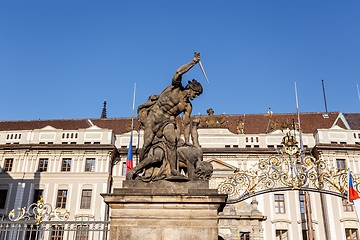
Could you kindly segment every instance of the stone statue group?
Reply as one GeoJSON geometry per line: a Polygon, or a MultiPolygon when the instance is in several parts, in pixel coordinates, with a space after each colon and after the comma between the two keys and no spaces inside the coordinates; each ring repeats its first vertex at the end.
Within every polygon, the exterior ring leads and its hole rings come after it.
{"type": "Polygon", "coordinates": [[[185,88],[182,85],[182,75],[187,72],[200,61],[200,53],[195,53],[192,61],[178,68],[172,79],[172,84],[166,88],[158,95],[154,95],[150,96],[147,102],[138,107],[138,119],[144,130],[144,143],[139,155],[139,163],[127,173],[127,179],[140,179],[144,181],[154,181],[164,179],[183,180],[187,179],[192,180],[201,179],[206,180],[210,178],[213,170],[211,163],[203,161],[203,154],[198,139],[198,134],[197,130],[199,123],[199,119],[194,119],[191,123],[191,117],[192,105],[190,101],[199,96],[203,91],[202,85],[195,80],[189,81],[185,88]],[[181,129],[176,117],[183,112],[182,120],[183,128],[183,140],[181,137],[181,129]],[[192,144],[190,141],[191,136],[192,144]]]}

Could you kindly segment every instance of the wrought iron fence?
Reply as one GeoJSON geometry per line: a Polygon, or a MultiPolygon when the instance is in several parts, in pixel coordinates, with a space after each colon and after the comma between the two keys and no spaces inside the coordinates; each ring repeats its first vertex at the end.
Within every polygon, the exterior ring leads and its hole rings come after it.
{"type": "Polygon", "coordinates": [[[3,240],[69,240],[107,240],[110,226],[110,222],[108,221],[44,221],[37,225],[35,221],[0,221],[0,239],[3,240]]]}

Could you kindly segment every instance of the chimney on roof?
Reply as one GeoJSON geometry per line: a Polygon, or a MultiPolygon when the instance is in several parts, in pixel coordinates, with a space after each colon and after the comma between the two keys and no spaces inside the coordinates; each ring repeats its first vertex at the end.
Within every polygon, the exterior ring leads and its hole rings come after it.
{"type": "Polygon", "coordinates": [[[105,100],[104,102],[103,109],[102,111],[101,118],[107,118],[106,105],[107,104],[105,100]]]}

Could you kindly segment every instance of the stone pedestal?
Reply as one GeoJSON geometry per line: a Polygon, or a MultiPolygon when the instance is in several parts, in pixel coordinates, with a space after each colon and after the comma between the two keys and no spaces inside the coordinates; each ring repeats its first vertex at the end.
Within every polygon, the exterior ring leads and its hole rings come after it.
{"type": "Polygon", "coordinates": [[[103,194],[104,200],[110,207],[111,224],[110,227],[110,240],[166,240],[218,240],[218,209],[224,206],[227,196],[218,194],[216,189],[209,189],[207,181],[173,182],[163,180],[151,183],[145,183],[141,181],[133,180],[128,180],[124,182],[124,188],[119,189],[115,189],[113,194],[103,194]]]}

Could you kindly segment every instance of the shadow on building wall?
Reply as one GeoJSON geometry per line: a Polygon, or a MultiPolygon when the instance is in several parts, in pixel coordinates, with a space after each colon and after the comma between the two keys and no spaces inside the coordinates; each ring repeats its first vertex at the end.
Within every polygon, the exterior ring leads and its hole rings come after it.
{"type": "MultiPolygon", "coordinates": [[[[40,172],[31,173],[27,172],[13,172],[13,169],[4,170],[4,165],[0,169],[0,220],[8,220],[8,215],[11,210],[14,209],[16,214],[18,208],[27,207],[38,200],[43,196],[44,192],[40,185],[40,172]]],[[[13,166],[14,168],[17,166],[13,166]]]]}

